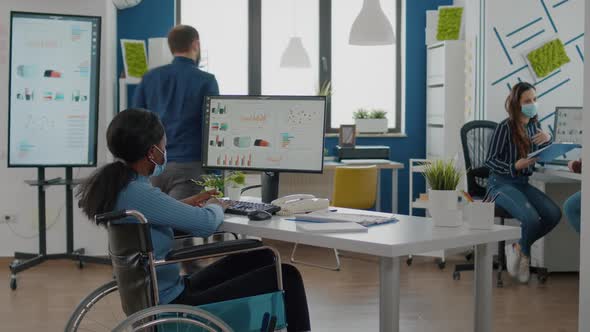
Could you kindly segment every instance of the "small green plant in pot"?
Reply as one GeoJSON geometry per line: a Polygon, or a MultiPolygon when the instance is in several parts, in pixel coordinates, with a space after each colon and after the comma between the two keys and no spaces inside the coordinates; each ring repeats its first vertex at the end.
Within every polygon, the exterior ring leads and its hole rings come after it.
{"type": "Polygon", "coordinates": [[[206,174],[201,176],[199,180],[191,179],[191,181],[197,185],[202,187],[204,191],[216,189],[220,193],[217,197],[223,197],[223,192],[225,184],[224,178],[220,175],[214,174],[206,174]]]}
{"type": "Polygon", "coordinates": [[[241,195],[241,190],[245,185],[246,181],[246,177],[244,173],[239,171],[233,171],[228,174],[225,178],[225,192],[231,200],[239,200],[241,195]]]}
{"type": "Polygon", "coordinates": [[[370,111],[363,108],[361,108],[353,113],[353,116],[357,130],[361,133],[386,133],[388,130],[388,121],[386,117],[387,112],[383,110],[379,109],[374,109],[370,111]]]}
{"type": "Polygon", "coordinates": [[[444,226],[451,227],[460,226],[462,223],[461,213],[458,208],[458,195],[457,188],[462,177],[462,172],[457,169],[453,160],[446,161],[440,160],[423,163],[424,170],[423,174],[429,186],[429,211],[436,226],[444,226]]]}

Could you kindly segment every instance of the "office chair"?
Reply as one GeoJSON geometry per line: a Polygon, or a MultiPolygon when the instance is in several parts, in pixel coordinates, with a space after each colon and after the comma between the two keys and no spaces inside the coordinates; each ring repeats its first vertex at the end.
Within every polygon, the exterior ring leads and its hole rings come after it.
{"type": "Polygon", "coordinates": [[[101,308],[96,303],[101,303],[112,306],[119,305],[124,313],[122,322],[100,318],[99,330],[119,331],[138,330],[159,331],[175,331],[179,330],[200,331],[262,331],[269,332],[286,327],[280,254],[275,249],[263,245],[261,241],[248,239],[220,242],[183,248],[169,252],[164,259],[155,259],[151,239],[149,223],[139,211],[119,211],[96,216],[97,224],[106,226],[108,231],[109,249],[115,279],[98,288],[85,298],[76,308],[67,323],[65,331],[70,332],[91,330],[86,325],[98,322],[89,315],[95,309],[100,313],[101,308]],[[271,250],[275,256],[276,280],[276,291],[249,297],[201,305],[197,307],[173,305],[159,305],[156,267],[191,260],[214,258],[254,251],[256,250],[271,250]],[[116,223],[116,221],[128,217],[134,217],[140,223],[116,223]],[[118,293],[120,300],[117,304],[111,299],[118,293]],[[109,323],[117,327],[108,326],[109,323]]]}
{"type": "MultiPolygon", "coordinates": [[[[492,135],[495,130],[497,123],[491,121],[481,120],[467,122],[461,129],[460,134],[465,163],[467,180],[467,188],[470,195],[475,198],[484,198],[487,188],[487,180],[490,174],[489,169],[484,165],[487,155],[492,135]]],[[[497,288],[503,287],[502,272],[506,270],[505,241],[501,241],[498,245],[498,255],[493,267],[497,269],[497,288]]],[[[453,280],[460,280],[460,271],[474,271],[474,264],[457,264],[453,273],[453,280]]],[[[514,218],[506,211],[497,205],[495,205],[495,217],[500,219],[500,224],[505,225],[505,219],[514,218]]],[[[536,273],[540,282],[545,283],[548,273],[545,268],[530,267],[531,273],[536,273]]],[[[471,260],[472,254],[466,256],[467,260],[471,260]]]]}
{"type": "MultiPolygon", "coordinates": [[[[378,184],[378,174],[379,170],[374,166],[336,167],[335,171],[331,206],[338,207],[356,209],[370,209],[374,207],[376,203],[378,184]]],[[[295,242],[290,258],[291,262],[328,269],[339,271],[341,266],[338,250],[333,249],[337,264],[333,267],[315,264],[296,260],[295,256],[298,244],[295,242]]]]}

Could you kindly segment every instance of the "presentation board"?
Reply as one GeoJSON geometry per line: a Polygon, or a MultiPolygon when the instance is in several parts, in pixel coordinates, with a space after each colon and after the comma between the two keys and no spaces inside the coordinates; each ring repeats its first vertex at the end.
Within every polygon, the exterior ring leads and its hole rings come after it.
{"type": "Polygon", "coordinates": [[[318,173],[323,171],[323,157],[326,101],[325,97],[307,96],[215,96],[206,98],[203,146],[203,163],[205,167],[220,169],[232,169],[318,173]]]}
{"type": "Polygon", "coordinates": [[[8,167],[61,167],[66,166],[86,167],[96,166],[100,46],[101,18],[97,17],[18,12],[11,12],[10,42],[9,107],[8,167]]]}

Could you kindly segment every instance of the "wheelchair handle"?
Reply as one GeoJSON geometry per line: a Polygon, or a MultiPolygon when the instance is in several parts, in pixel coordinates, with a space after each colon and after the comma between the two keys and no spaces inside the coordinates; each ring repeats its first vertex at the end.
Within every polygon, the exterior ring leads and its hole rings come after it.
{"type": "Polygon", "coordinates": [[[140,212],[136,210],[121,210],[95,215],[95,221],[97,225],[106,224],[113,221],[125,218],[128,216],[132,216],[139,220],[143,224],[147,224],[147,220],[144,215],[140,212]]]}

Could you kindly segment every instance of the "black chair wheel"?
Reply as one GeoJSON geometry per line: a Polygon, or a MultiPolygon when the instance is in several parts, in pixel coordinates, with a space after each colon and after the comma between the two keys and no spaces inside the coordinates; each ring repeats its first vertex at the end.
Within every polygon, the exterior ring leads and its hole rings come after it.
{"type": "Polygon", "coordinates": [[[441,270],[445,269],[446,265],[446,262],[444,261],[439,261],[438,264],[439,269],[441,270]]]}
{"type": "Polygon", "coordinates": [[[460,272],[456,271],[454,272],[453,273],[453,280],[459,280],[461,279],[461,275],[460,272]]]}
{"type": "Polygon", "coordinates": [[[15,277],[11,277],[10,282],[10,289],[14,291],[15,289],[16,291],[17,285],[17,281],[15,277]]]}
{"type": "Polygon", "coordinates": [[[406,261],[407,266],[411,266],[413,262],[413,258],[408,258],[406,261]]]}
{"type": "Polygon", "coordinates": [[[84,261],[80,259],[78,262],[78,268],[80,269],[82,269],[86,266],[85,265],[84,261]]]}
{"type": "Polygon", "coordinates": [[[546,274],[542,273],[537,276],[537,278],[540,283],[541,284],[545,284],[547,282],[548,276],[546,274]]]}

